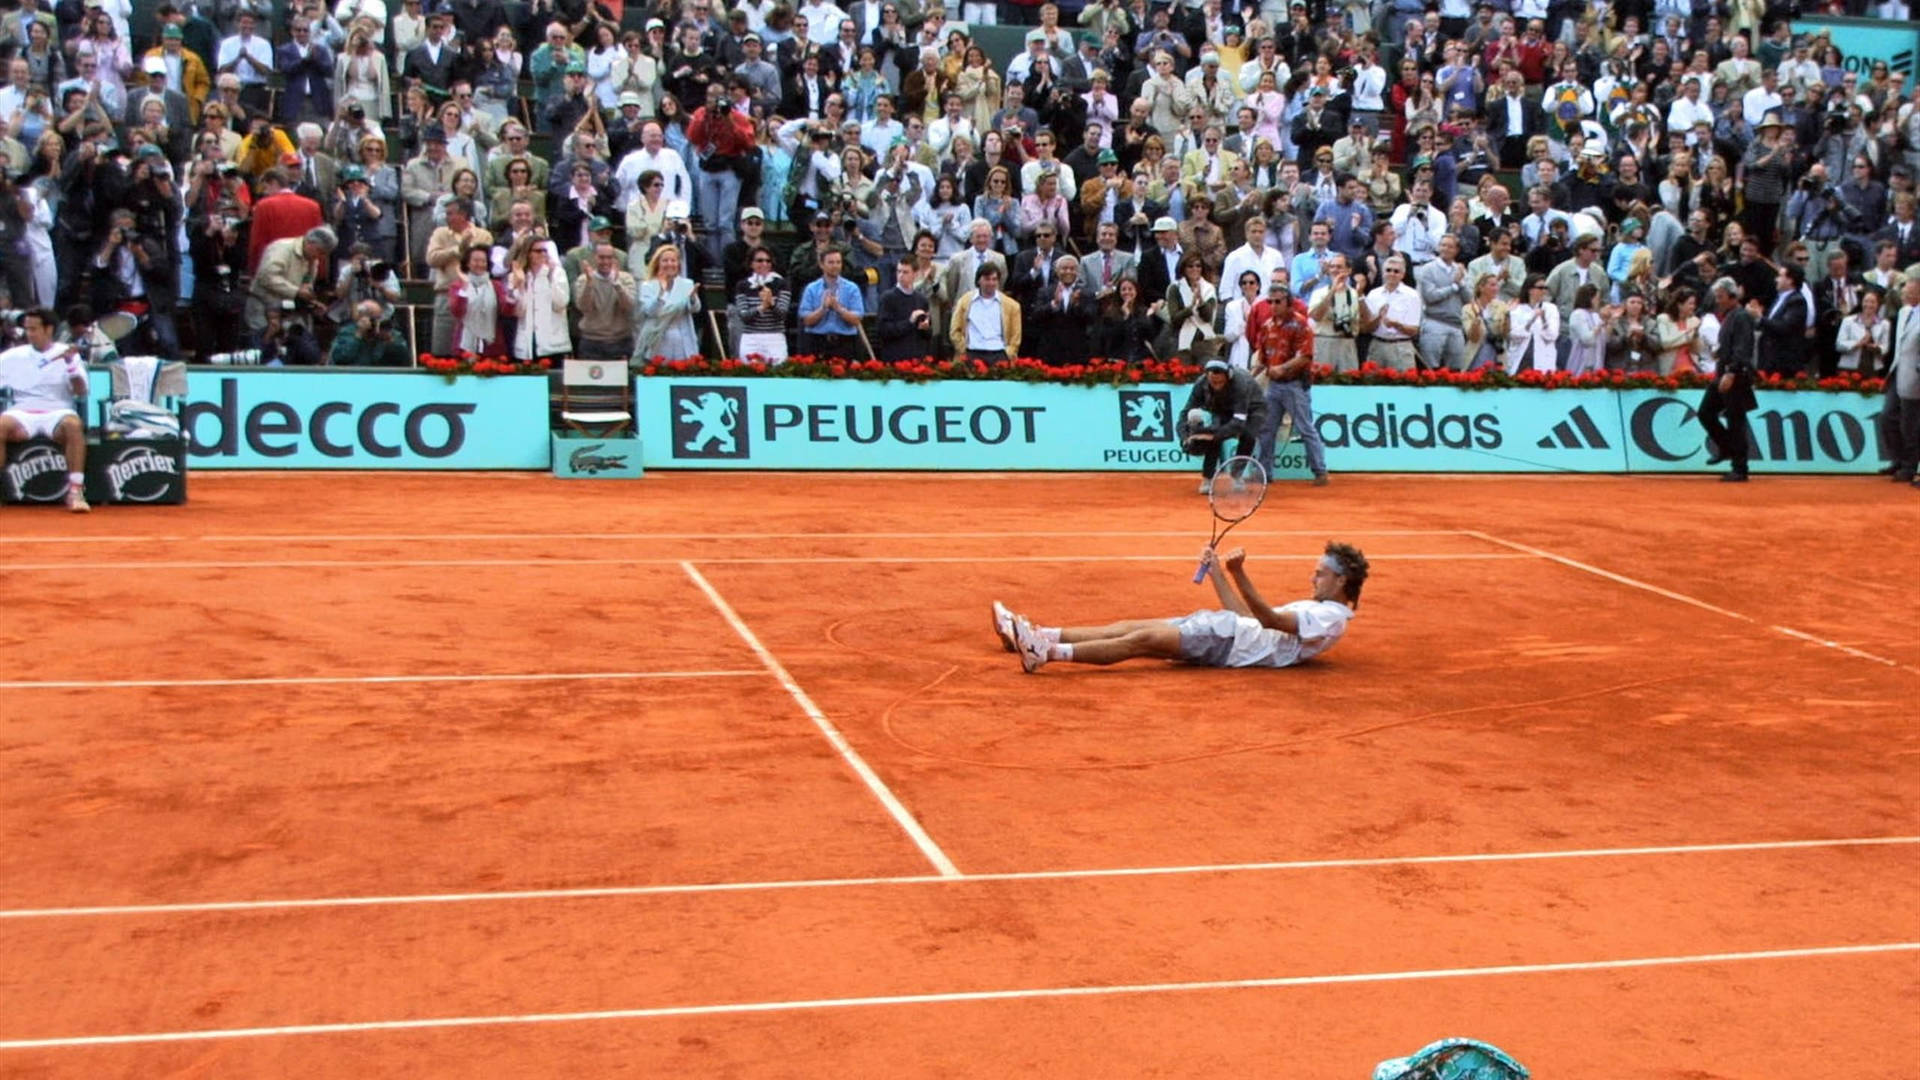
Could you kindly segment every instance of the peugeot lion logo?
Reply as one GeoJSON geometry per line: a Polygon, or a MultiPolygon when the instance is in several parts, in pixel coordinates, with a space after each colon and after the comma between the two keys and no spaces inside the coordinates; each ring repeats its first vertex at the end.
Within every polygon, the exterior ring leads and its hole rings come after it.
{"type": "Polygon", "coordinates": [[[1168,423],[1171,410],[1170,395],[1162,391],[1123,391],[1119,395],[1121,414],[1121,439],[1126,442],[1163,442],[1172,438],[1168,423]]]}
{"type": "Polygon", "coordinates": [[[702,459],[746,459],[749,455],[749,436],[745,418],[747,411],[747,393],[743,387],[685,386],[672,388],[670,399],[673,416],[673,456],[677,458],[702,459]]]}

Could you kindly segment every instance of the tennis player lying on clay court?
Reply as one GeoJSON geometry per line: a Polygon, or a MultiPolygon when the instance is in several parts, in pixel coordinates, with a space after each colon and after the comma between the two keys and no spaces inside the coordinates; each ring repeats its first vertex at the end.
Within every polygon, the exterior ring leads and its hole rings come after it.
{"type": "Polygon", "coordinates": [[[994,629],[1007,650],[1019,654],[1025,672],[1033,673],[1053,661],[1106,665],[1137,658],[1158,658],[1211,667],[1289,667],[1321,654],[1340,639],[1353,615],[1370,568],[1362,552],[1349,544],[1329,542],[1312,575],[1312,598],[1272,608],[1261,597],[1244,569],[1245,550],[1235,547],[1221,557],[1208,548],[1201,557],[1224,610],[1201,610],[1180,618],[1122,621],[1099,627],[1038,627],[996,601],[993,605],[994,629]]]}

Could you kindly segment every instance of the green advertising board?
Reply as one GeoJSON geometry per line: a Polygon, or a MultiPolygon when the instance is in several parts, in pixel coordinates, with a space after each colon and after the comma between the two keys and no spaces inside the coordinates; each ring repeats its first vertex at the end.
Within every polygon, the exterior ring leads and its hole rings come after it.
{"type": "Polygon", "coordinates": [[[1842,53],[1844,70],[1857,73],[1863,85],[1875,61],[1886,62],[1891,70],[1913,76],[1917,42],[1920,43],[1920,29],[1915,24],[1858,18],[1834,17],[1814,17],[1792,21],[1791,28],[1796,37],[1824,32],[1842,53]]]}
{"type": "MultiPolygon", "coordinates": [[[[1173,427],[1188,392],[1185,386],[1089,387],[981,381],[923,383],[798,379],[644,378],[637,381],[636,400],[647,468],[1164,471],[1194,469],[1198,461],[1180,450],[1173,427]]],[[[1699,471],[1706,468],[1704,440],[1694,411],[1702,392],[1506,389],[1482,392],[1442,387],[1326,386],[1313,390],[1316,424],[1333,471],[1595,473],[1699,471]]],[[[1882,399],[1851,394],[1763,392],[1751,420],[1756,472],[1871,473],[1881,463],[1874,435],[1882,399]]],[[[1282,451],[1275,471],[1282,478],[1306,476],[1298,442],[1282,451]]]]}

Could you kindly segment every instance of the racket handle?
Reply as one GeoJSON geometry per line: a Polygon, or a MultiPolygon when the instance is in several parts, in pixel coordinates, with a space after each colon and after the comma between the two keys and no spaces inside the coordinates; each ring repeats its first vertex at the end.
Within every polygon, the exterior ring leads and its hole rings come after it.
{"type": "Polygon", "coordinates": [[[1199,562],[1192,580],[1197,585],[1202,583],[1207,576],[1208,566],[1207,560],[1203,557],[1199,562]]]}

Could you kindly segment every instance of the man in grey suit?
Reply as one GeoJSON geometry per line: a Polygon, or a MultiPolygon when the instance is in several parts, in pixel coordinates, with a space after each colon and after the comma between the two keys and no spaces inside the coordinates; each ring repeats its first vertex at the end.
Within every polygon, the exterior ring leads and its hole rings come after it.
{"type": "Polygon", "coordinates": [[[1455,235],[1448,233],[1440,238],[1437,245],[1438,256],[1415,270],[1414,279],[1424,305],[1418,345],[1420,360],[1429,369],[1467,370],[1468,358],[1461,319],[1462,305],[1473,297],[1467,282],[1467,268],[1458,262],[1459,241],[1455,235]]]}
{"type": "Polygon", "coordinates": [[[1916,468],[1920,466],[1920,279],[1908,279],[1903,288],[1903,304],[1897,317],[1890,370],[1887,377],[1887,394],[1882,423],[1888,427],[1890,456],[1894,464],[1893,481],[1915,486],[1916,468]]]}
{"type": "Polygon", "coordinates": [[[1084,288],[1099,304],[1116,291],[1121,280],[1134,276],[1137,267],[1134,255],[1117,249],[1118,225],[1112,222],[1099,224],[1096,233],[1096,250],[1081,258],[1079,273],[1084,288]]]}

